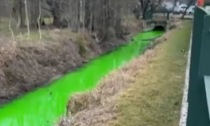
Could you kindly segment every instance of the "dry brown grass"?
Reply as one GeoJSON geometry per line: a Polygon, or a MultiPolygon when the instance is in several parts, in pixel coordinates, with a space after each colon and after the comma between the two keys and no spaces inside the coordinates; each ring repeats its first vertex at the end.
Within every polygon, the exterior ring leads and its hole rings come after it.
{"type": "Polygon", "coordinates": [[[102,44],[95,40],[91,33],[81,28],[79,33],[72,32],[71,28],[62,29],[58,29],[52,26],[43,26],[41,31],[42,35],[42,39],[40,39],[38,29],[30,29],[30,36],[28,37],[26,28],[16,29],[15,23],[12,21],[11,27],[14,33],[14,39],[12,39],[11,33],[9,29],[9,19],[2,19],[0,25],[0,45],[1,43],[0,52],[0,103],[3,103],[20,94],[25,93],[35,88],[45,84],[57,77],[68,71],[71,71],[92,59],[100,54],[105,53],[128,41],[125,40],[120,40],[116,38],[112,40],[106,42],[102,44]]]}
{"type": "Polygon", "coordinates": [[[18,93],[24,92],[32,88],[32,87],[36,87],[47,82],[52,77],[58,75],[56,74],[61,74],[68,68],[74,67],[78,64],[75,63],[81,64],[83,60],[79,54],[77,45],[73,44],[73,42],[71,41],[63,41],[56,45],[57,44],[45,45],[47,44],[37,45],[32,45],[22,46],[18,45],[12,50],[8,50],[11,45],[13,44],[9,43],[9,47],[5,47],[5,49],[9,52],[3,51],[4,54],[1,54],[2,58],[1,59],[1,70],[2,76],[1,86],[6,89],[9,91],[5,93],[1,91],[0,96],[7,96],[9,97],[18,93]]]}
{"type": "Polygon", "coordinates": [[[118,117],[113,125],[116,126],[176,126],[178,125],[180,106],[181,105],[182,91],[184,80],[186,60],[187,55],[180,50],[187,50],[189,42],[190,36],[191,22],[185,22],[182,27],[174,30],[169,34],[169,38],[166,42],[159,46],[155,52],[156,56],[152,58],[151,62],[140,72],[136,78],[136,82],[125,92],[121,96],[117,102],[118,106],[118,117]]]}
{"type": "Polygon", "coordinates": [[[69,117],[68,119],[64,119],[61,123],[61,126],[94,126],[105,126],[107,121],[115,119],[117,116],[116,111],[117,107],[115,102],[121,92],[129,86],[128,84],[129,84],[133,83],[137,74],[136,69],[143,69],[144,65],[148,63],[148,59],[154,55],[153,51],[149,50],[140,59],[136,59],[121,69],[113,72],[102,80],[99,87],[95,90],[91,92],[83,94],[78,94],[71,98],[70,102],[68,107],[69,111],[68,113],[69,117]],[[141,65],[137,65],[135,64],[141,60],[141,65]]]}
{"type": "MultiPolygon", "coordinates": [[[[139,19],[137,19],[133,16],[135,15],[130,15],[126,17],[124,17],[124,19],[122,23],[122,24],[126,29],[128,31],[133,31],[133,33],[137,32],[141,32],[143,30],[142,23],[143,21],[139,19]]],[[[131,34],[132,36],[132,33],[131,34]]]]}
{"type": "Polygon", "coordinates": [[[53,35],[52,40],[43,39],[36,42],[30,42],[26,40],[21,39],[22,41],[16,38],[14,42],[12,39],[5,36],[1,36],[0,39],[1,46],[0,49],[0,89],[1,87],[0,94],[0,103],[13,97],[23,93],[27,92],[36,87],[38,87],[48,82],[56,76],[61,75],[68,71],[73,69],[83,64],[83,63],[99,54],[100,50],[99,46],[95,44],[87,41],[91,41],[89,35],[79,35],[81,36],[75,34],[71,36],[67,36],[68,31],[53,30],[48,33],[53,35]],[[86,49],[85,56],[80,53],[82,49],[81,46],[86,49]],[[83,38],[79,41],[75,40],[79,38],[83,38]],[[62,37],[63,34],[68,37],[62,37]]]}
{"type": "Polygon", "coordinates": [[[181,49],[187,49],[188,45],[190,27],[189,22],[184,24],[185,26],[179,30],[179,28],[171,31],[155,42],[161,41],[165,41],[164,43],[157,46],[153,49],[148,50],[145,54],[135,59],[122,68],[114,71],[102,80],[98,87],[94,90],[88,93],[75,95],[70,100],[68,108],[68,116],[61,121],[60,126],[106,126],[110,125],[121,126],[146,126],[144,125],[153,126],[175,126],[178,118],[181,99],[182,85],[184,81],[184,74],[186,55],[181,52],[181,49]],[[180,37],[180,42],[172,40],[177,37],[180,37]]]}
{"type": "Polygon", "coordinates": [[[42,39],[40,39],[38,29],[31,29],[30,36],[28,39],[26,28],[22,28],[18,30],[15,27],[12,23],[12,29],[14,33],[14,42],[9,29],[8,19],[3,19],[0,24],[0,45],[1,43],[0,52],[0,103],[5,103],[3,102],[8,101],[13,97],[26,92],[36,87],[38,87],[49,82],[53,78],[77,67],[82,65],[83,63],[99,54],[100,50],[99,46],[94,43],[90,43],[93,41],[89,34],[86,31],[78,33],[73,32],[69,29],[60,29],[52,28],[48,27],[42,28],[42,39]]]}
{"type": "MultiPolygon", "coordinates": [[[[4,103],[10,100],[15,97],[23,94],[33,89],[41,86],[55,79],[68,71],[71,71],[85,63],[92,58],[96,57],[98,55],[107,51],[98,43],[91,37],[91,34],[86,31],[82,31],[82,30],[78,33],[71,32],[71,29],[48,29],[46,28],[42,30],[42,39],[39,38],[39,34],[36,30],[32,30],[29,38],[27,37],[27,33],[22,29],[19,31],[14,31],[15,35],[14,42],[11,37],[10,32],[7,32],[8,27],[2,27],[2,23],[0,27],[0,34],[1,32],[0,41],[1,46],[0,50],[0,103],[4,103]]],[[[123,44],[116,40],[117,41],[110,41],[105,43],[105,45],[109,45],[108,48],[111,49],[115,48],[115,45],[119,45],[123,44]]]]}
{"type": "MultiPolygon", "coordinates": [[[[118,70],[114,71],[103,79],[101,81],[98,87],[93,91],[87,93],[77,94],[73,96],[70,100],[68,107],[68,118],[64,118],[61,122],[60,126],[106,126],[108,121],[117,119],[117,107],[118,107],[115,101],[119,98],[120,94],[126,89],[128,88],[129,84],[130,84],[134,83],[135,79],[135,78],[138,74],[139,71],[136,71],[137,69],[141,71],[141,69],[144,69],[145,65],[149,63],[151,58],[155,55],[154,50],[151,49],[146,51],[144,55],[139,58],[135,59],[131,62],[126,65],[122,68],[118,70]]],[[[166,35],[162,37],[155,41],[158,42],[166,40],[166,35]]]]}

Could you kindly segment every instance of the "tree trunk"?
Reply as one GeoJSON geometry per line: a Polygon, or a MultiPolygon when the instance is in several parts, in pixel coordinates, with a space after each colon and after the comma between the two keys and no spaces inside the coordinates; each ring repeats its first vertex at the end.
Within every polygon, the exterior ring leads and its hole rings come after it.
{"type": "MultiPolygon", "coordinates": [[[[41,1],[39,0],[31,0],[30,3],[30,26],[34,27],[32,28],[37,28],[38,22],[37,21],[39,17],[39,5],[41,1]]],[[[41,14],[40,17],[41,19],[41,14]]]]}
{"type": "Polygon", "coordinates": [[[53,25],[57,27],[60,27],[60,18],[57,14],[56,11],[52,11],[53,19],[53,25]]]}
{"type": "Polygon", "coordinates": [[[20,12],[19,10],[20,16],[20,27],[24,27],[25,25],[25,8],[23,4],[22,5],[22,0],[18,0],[20,1],[20,7],[19,5],[20,9],[19,7],[20,12]]]}
{"type": "Polygon", "coordinates": [[[25,25],[25,12],[24,1],[22,0],[15,0],[14,3],[13,10],[12,8],[13,12],[11,13],[13,13],[15,18],[17,22],[17,28],[24,27],[25,25]]]}
{"type": "Polygon", "coordinates": [[[192,4],[195,0],[190,0],[187,7],[183,13],[181,19],[184,19],[185,16],[187,11],[192,4]]]}
{"type": "Polygon", "coordinates": [[[29,39],[30,33],[30,27],[29,20],[28,11],[28,7],[27,0],[24,1],[25,7],[25,12],[27,24],[27,29],[28,33],[27,31],[28,37],[29,39]]]}
{"type": "Polygon", "coordinates": [[[48,3],[51,7],[51,11],[53,18],[53,25],[57,27],[60,27],[61,25],[61,6],[62,8],[61,4],[61,0],[50,0],[52,1],[47,1],[48,3]]]}
{"type": "Polygon", "coordinates": [[[92,14],[91,9],[91,1],[90,0],[86,0],[85,3],[85,18],[84,22],[85,20],[84,24],[85,22],[85,27],[87,28],[91,28],[90,27],[91,23],[90,25],[91,18],[90,20],[91,16],[91,12],[92,14]]]}

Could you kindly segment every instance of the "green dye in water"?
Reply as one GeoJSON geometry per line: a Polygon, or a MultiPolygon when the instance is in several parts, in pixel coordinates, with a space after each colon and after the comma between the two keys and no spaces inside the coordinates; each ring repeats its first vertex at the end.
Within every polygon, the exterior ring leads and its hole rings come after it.
{"type": "Polygon", "coordinates": [[[97,84],[99,80],[111,71],[121,66],[132,59],[132,58],[136,57],[143,52],[150,43],[150,41],[141,41],[144,40],[160,36],[162,32],[153,31],[151,32],[147,32],[136,35],[133,39],[133,41],[124,46],[120,47],[112,52],[97,58],[93,60],[76,71],[68,74],[57,80],[51,83],[49,86],[40,88],[21,97],[7,104],[3,105],[0,109],[0,126],[55,126],[57,121],[63,116],[65,115],[66,111],[67,104],[69,99],[74,93],[79,92],[84,92],[93,89],[97,84]]]}

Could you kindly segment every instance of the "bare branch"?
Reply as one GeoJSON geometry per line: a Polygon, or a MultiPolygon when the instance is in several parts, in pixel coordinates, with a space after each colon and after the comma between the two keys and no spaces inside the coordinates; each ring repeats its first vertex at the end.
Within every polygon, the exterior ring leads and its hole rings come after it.
{"type": "Polygon", "coordinates": [[[37,20],[39,32],[40,39],[42,39],[42,35],[40,23],[42,11],[41,13],[41,1],[39,0],[39,16],[37,20]]]}
{"type": "Polygon", "coordinates": [[[29,20],[28,13],[27,0],[24,1],[25,8],[25,12],[27,25],[28,37],[29,39],[30,35],[30,27],[29,20]]]}

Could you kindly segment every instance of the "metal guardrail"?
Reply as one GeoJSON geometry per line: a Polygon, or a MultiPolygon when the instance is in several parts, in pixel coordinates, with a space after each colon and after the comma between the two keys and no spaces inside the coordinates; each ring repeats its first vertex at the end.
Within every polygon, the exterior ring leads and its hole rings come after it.
{"type": "Polygon", "coordinates": [[[191,60],[190,70],[189,77],[190,75],[189,82],[188,103],[189,103],[187,117],[187,126],[210,126],[210,73],[210,13],[205,10],[204,8],[196,7],[195,9],[193,25],[192,39],[191,60]]]}

